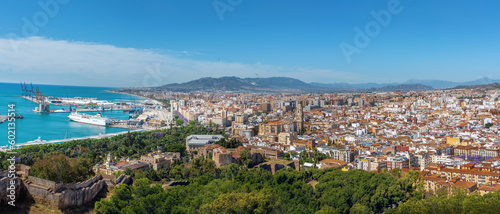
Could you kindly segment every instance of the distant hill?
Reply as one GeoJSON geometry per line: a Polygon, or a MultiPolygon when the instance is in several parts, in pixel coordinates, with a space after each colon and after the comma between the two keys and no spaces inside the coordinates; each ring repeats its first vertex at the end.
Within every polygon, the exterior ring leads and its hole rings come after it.
{"type": "Polygon", "coordinates": [[[321,88],[314,86],[293,78],[283,77],[256,78],[223,77],[219,78],[207,77],[179,84],[177,83],[157,87],[162,90],[179,91],[276,91],[285,90],[289,91],[312,90],[321,90],[321,88]]]}
{"type": "Polygon", "coordinates": [[[400,83],[362,83],[358,84],[340,83],[325,83],[311,82],[310,84],[315,86],[332,89],[351,89],[349,90],[355,89],[357,90],[362,89],[366,89],[377,88],[381,87],[398,85],[400,83]]]}
{"type": "Polygon", "coordinates": [[[271,77],[269,78],[248,78],[242,79],[240,80],[244,82],[252,85],[256,87],[265,88],[278,88],[299,89],[318,89],[319,87],[306,83],[297,79],[285,77],[271,77]]]}
{"type": "Polygon", "coordinates": [[[262,92],[348,92],[371,91],[400,91],[423,90],[465,88],[468,86],[474,87],[478,85],[483,85],[495,83],[500,83],[500,80],[496,80],[487,78],[482,78],[477,80],[460,83],[450,81],[434,80],[410,80],[403,83],[363,83],[359,84],[339,83],[317,83],[319,82],[306,83],[297,79],[286,77],[254,78],[242,78],[234,77],[223,77],[217,78],[207,77],[182,83],[176,83],[164,85],[155,88],[159,90],[178,91],[182,92],[199,91],[233,91],[262,92]]]}
{"type": "Polygon", "coordinates": [[[429,86],[418,84],[402,84],[393,86],[388,86],[377,88],[370,89],[373,91],[420,91],[427,90],[431,90],[435,89],[429,86]]]}
{"type": "Polygon", "coordinates": [[[491,84],[473,85],[462,85],[452,88],[455,89],[476,89],[491,90],[500,89],[500,84],[498,83],[491,83],[491,84]]]}
{"type": "Polygon", "coordinates": [[[481,85],[495,83],[500,83],[500,80],[498,80],[487,78],[481,78],[473,81],[461,82],[444,81],[440,80],[410,80],[403,83],[406,84],[420,84],[430,86],[436,89],[438,89],[453,88],[462,85],[460,86],[477,85],[481,85]]]}
{"type": "Polygon", "coordinates": [[[413,79],[405,82],[402,84],[417,84],[426,85],[437,89],[448,88],[454,87],[458,85],[459,83],[454,82],[450,81],[436,80],[419,80],[413,79]]]}
{"type": "Polygon", "coordinates": [[[414,79],[401,83],[363,83],[359,84],[339,83],[321,83],[315,82],[309,83],[312,85],[325,88],[334,89],[345,89],[349,90],[356,89],[356,90],[365,89],[379,88],[389,86],[395,86],[403,84],[418,84],[422,85],[429,86],[435,89],[440,89],[451,88],[456,87],[460,85],[466,86],[467,85],[479,85],[495,83],[500,83],[500,80],[498,80],[487,78],[482,78],[473,81],[461,82],[457,82],[441,80],[422,80],[414,79]]]}
{"type": "Polygon", "coordinates": [[[486,85],[494,83],[500,83],[500,79],[495,80],[495,79],[486,78],[482,78],[477,80],[472,81],[464,82],[459,85],[486,85]]]}

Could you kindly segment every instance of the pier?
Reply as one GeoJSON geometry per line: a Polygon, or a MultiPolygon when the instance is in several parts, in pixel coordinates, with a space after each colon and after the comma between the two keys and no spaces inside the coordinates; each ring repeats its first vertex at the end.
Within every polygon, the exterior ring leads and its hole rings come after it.
{"type": "Polygon", "coordinates": [[[104,100],[98,100],[97,98],[85,97],[76,97],[68,98],[48,96],[44,95],[39,89],[38,87],[33,87],[32,83],[28,84],[21,82],[22,96],[14,95],[0,95],[1,96],[21,97],[32,102],[39,104],[40,105],[31,111],[38,113],[68,113],[76,111],[83,112],[113,111],[115,110],[119,111],[123,111],[125,113],[134,112],[145,109],[149,106],[145,104],[140,104],[137,106],[134,99],[134,103],[126,102],[115,103],[104,100]],[[67,106],[67,108],[55,109],[50,109],[50,105],[63,106],[67,106]]]}
{"type": "MultiPolygon", "coordinates": [[[[39,98],[35,97],[23,96],[19,96],[40,105],[31,111],[38,113],[68,113],[77,111],[80,112],[89,112],[112,111],[123,111],[126,113],[131,111],[135,112],[138,111],[138,107],[131,107],[131,105],[127,105],[123,106],[112,103],[106,103],[107,107],[99,106],[95,106],[99,104],[83,105],[86,107],[79,106],[73,103],[51,103],[39,98]],[[67,106],[71,106],[65,109],[50,109],[50,105],[67,106]],[[74,104],[75,107],[71,108],[74,104]]],[[[142,108],[146,106],[141,106],[142,108]]]]}
{"type": "Polygon", "coordinates": [[[4,115],[0,115],[0,124],[8,120],[8,116],[4,115]]]}
{"type": "Polygon", "coordinates": [[[110,111],[121,111],[126,110],[128,109],[115,108],[113,109],[72,109],[72,111],[71,111],[68,109],[63,109],[65,110],[59,109],[50,109],[50,111],[48,112],[41,111],[34,109],[36,110],[32,110],[33,112],[40,113],[64,113],[79,112],[93,112],[110,111]]]}

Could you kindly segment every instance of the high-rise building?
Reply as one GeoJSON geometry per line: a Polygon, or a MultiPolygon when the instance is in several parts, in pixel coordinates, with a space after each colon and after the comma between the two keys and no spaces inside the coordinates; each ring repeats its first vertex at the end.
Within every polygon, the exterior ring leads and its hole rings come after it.
{"type": "Polygon", "coordinates": [[[270,112],[271,110],[271,104],[269,103],[262,103],[261,108],[262,111],[266,112],[270,112]]]}
{"type": "Polygon", "coordinates": [[[295,121],[297,124],[297,132],[300,132],[303,128],[303,110],[302,105],[300,102],[297,104],[297,108],[295,117],[295,121]]]}

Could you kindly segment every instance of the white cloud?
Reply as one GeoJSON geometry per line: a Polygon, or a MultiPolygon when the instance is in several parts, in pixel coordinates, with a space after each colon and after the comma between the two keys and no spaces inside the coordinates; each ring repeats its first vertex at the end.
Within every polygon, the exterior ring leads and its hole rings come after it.
{"type": "MultiPolygon", "coordinates": [[[[124,87],[133,86],[137,87],[154,86],[177,82],[183,82],[203,77],[216,77],[227,76],[250,77],[262,77],[283,76],[297,78],[306,82],[332,80],[329,82],[351,81],[360,77],[348,72],[339,72],[331,70],[296,67],[288,67],[260,64],[262,63],[248,64],[235,62],[229,63],[228,62],[195,60],[181,57],[177,54],[163,53],[152,50],[145,50],[130,48],[124,48],[103,44],[48,39],[41,37],[30,37],[28,38],[12,39],[0,38],[0,71],[2,75],[0,82],[35,82],[41,84],[52,84],[124,87]]],[[[198,52],[180,51],[182,56],[203,55],[198,52]]]]}

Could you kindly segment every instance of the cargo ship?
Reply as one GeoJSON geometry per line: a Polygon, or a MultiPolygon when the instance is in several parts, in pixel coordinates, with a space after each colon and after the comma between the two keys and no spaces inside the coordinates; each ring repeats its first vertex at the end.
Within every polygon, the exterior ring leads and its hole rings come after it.
{"type": "Polygon", "coordinates": [[[89,115],[77,112],[72,112],[68,117],[73,121],[86,124],[102,126],[106,126],[111,124],[112,120],[106,117],[104,117],[99,113],[96,114],[98,115],[89,115]]]}

